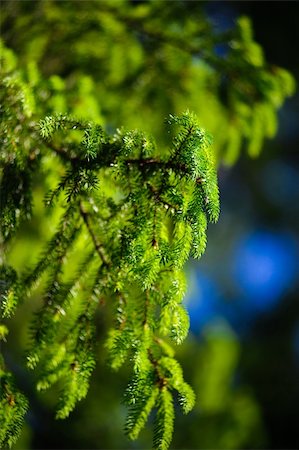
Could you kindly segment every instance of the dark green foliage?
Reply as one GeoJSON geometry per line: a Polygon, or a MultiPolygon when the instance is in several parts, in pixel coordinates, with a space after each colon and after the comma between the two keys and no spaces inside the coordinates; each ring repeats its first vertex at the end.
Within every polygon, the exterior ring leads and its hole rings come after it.
{"type": "Polygon", "coordinates": [[[32,173],[36,168],[37,151],[31,146],[34,139],[35,131],[33,127],[32,132],[32,136],[28,136],[28,128],[31,128],[30,123],[30,118],[32,114],[31,105],[32,100],[27,86],[23,84],[19,78],[7,77],[2,80],[0,84],[0,93],[1,114],[2,118],[0,126],[0,130],[2,142],[1,148],[0,163],[1,176],[0,183],[0,201],[1,207],[0,214],[2,235],[4,242],[9,239],[19,225],[20,220],[26,218],[30,218],[32,201],[31,194],[31,183],[32,173]]]}
{"type": "Polygon", "coordinates": [[[28,408],[28,402],[25,396],[17,390],[13,380],[12,374],[5,368],[2,356],[0,354],[0,421],[1,425],[0,430],[0,444],[1,448],[10,447],[17,441],[22,428],[24,417],[28,408]]]}
{"type": "Polygon", "coordinates": [[[2,265],[0,268],[0,299],[1,313],[4,318],[9,317],[13,314],[18,302],[19,292],[19,287],[17,274],[15,270],[10,266],[6,265],[2,265]]]}

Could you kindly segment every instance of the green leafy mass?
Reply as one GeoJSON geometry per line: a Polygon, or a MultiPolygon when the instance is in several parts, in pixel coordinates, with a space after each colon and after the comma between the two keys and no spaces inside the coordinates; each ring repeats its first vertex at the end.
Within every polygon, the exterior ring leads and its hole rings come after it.
{"type": "MultiPolygon", "coordinates": [[[[0,175],[1,231],[0,288],[2,317],[6,322],[22,302],[38,291],[41,301],[40,309],[35,312],[30,331],[31,343],[27,356],[27,367],[38,372],[37,390],[43,391],[58,383],[61,393],[57,407],[57,418],[65,418],[87,394],[91,375],[96,365],[97,317],[102,304],[108,305],[113,316],[104,349],[112,369],[117,370],[124,364],[131,367],[131,379],[123,397],[129,409],[124,431],[130,439],[136,439],[154,409],[154,448],[163,450],[169,447],[173,433],[176,402],[188,414],[196,401],[193,390],[184,379],[182,369],[175,357],[173,346],[182,343],[188,334],[189,318],[182,301],[186,290],[184,266],[189,257],[200,258],[205,250],[207,222],[216,222],[219,215],[219,196],[216,171],[220,160],[231,165],[243,148],[252,156],[258,155],[265,137],[272,137],[276,130],[276,111],[294,88],[293,78],[284,70],[267,66],[261,49],[253,39],[250,23],[247,18],[240,18],[230,32],[216,32],[206,17],[199,2],[173,2],[169,9],[168,2],[136,2],[116,1],[76,2],[76,9],[69,2],[35,1],[27,8],[27,2],[6,2],[3,14],[3,40],[1,44],[1,134],[0,175]],[[20,227],[34,218],[39,209],[47,212],[41,223],[47,230],[47,239],[40,243],[40,253],[35,262],[20,270],[11,264],[7,255],[9,246],[20,227]],[[219,56],[214,50],[218,44],[227,44],[227,57],[219,56]],[[58,59],[60,47],[73,49],[58,59]],[[41,196],[45,197],[43,207],[36,200],[41,196]],[[193,8],[198,20],[194,19],[188,8],[193,8]],[[112,131],[122,123],[127,127],[112,131]],[[148,129],[157,136],[157,144],[148,129]]],[[[17,440],[28,405],[26,398],[16,387],[12,374],[0,358],[0,446],[9,447],[17,440]]],[[[0,326],[0,339],[5,341],[7,332],[6,324],[0,326]]]]}
{"type": "MultiPolygon", "coordinates": [[[[211,139],[199,126],[194,115],[188,112],[180,116],[169,116],[166,126],[174,128],[172,145],[162,153],[153,140],[139,131],[119,131],[111,137],[97,124],[81,121],[66,115],[49,116],[39,122],[39,132],[48,151],[54,152],[64,165],[64,171],[55,187],[46,195],[45,202],[49,209],[59,202],[63,208],[57,228],[35,266],[24,272],[18,280],[12,268],[6,268],[7,285],[3,294],[2,311],[4,317],[8,317],[18,305],[19,299],[28,293],[45,277],[42,308],[36,313],[31,329],[32,345],[27,358],[27,364],[30,369],[39,368],[40,374],[36,389],[45,390],[61,379],[63,388],[58,405],[57,418],[67,417],[78,401],[87,395],[90,376],[95,365],[94,349],[95,341],[94,317],[101,301],[108,301],[115,307],[116,319],[106,344],[112,369],[117,369],[127,361],[132,363],[133,377],[126,392],[126,402],[130,408],[125,430],[130,438],[136,439],[153,408],[157,408],[154,442],[157,448],[167,448],[171,440],[174,417],[173,395],[176,390],[183,410],[186,414],[194,405],[194,394],[190,386],[184,381],[181,367],[175,359],[169,341],[179,345],[188,334],[189,318],[182,302],[186,287],[183,266],[189,256],[200,257],[205,248],[207,221],[217,221],[219,213],[219,199],[215,163],[211,150],[211,139]],[[71,138],[73,129],[79,134],[71,138]]],[[[7,237],[15,219],[13,216],[7,224],[7,237]]],[[[19,415],[26,409],[22,403],[19,415]]],[[[19,206],[27,208],[25,200],[19,206]]]]}

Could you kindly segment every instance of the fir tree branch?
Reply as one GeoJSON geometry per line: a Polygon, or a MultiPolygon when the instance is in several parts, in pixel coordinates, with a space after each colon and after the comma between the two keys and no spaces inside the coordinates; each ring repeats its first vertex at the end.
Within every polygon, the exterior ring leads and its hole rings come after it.
{"type": "Polygon", "coordinates": [[[176,158],[180,153],[183,148],[183,147],[186,143],[188,139],[191,135],[194,130],[194,126],[192,125],[188,128],[186,136],[184,138],[180,143],[180,144],[176,150],[172,158],[172,159],[174,162],[176,158]]]}
{"type": "MultiPolygon", "coordinates": [[[[216,57],[211,51],[207,50],[205,52],[205,47],[209,47],[207,41],[201,43],[200,48],[198,43],[192,43],[192,38],[197,38],[205,39],[208,33],[211,40],[211,33],[203,32],[202,36],[199,36],[198,31],[195,36],[188,36],[188,40],[180,35],[172,33],[173,34],[167,34],[160,30],[150,28],[142,18],[142,21],[135,17],[131,17],[130,15],[120,11],[120,9],[105,3],[101,3],[101,9],[111,14],[128,27],[128,29],[135,29],[137,32],[157,41],[171,46],[184,52],[188,53],[193,56],[197,56],[205,61],[216,70],[227,69],[227,65],[222,62],[220,58],[216,57]]],[[[211,47],[216,44],[226,43],[234,37],[233,33],[230,29],[229,31],[213,36],[213,41],[210,40],[211,47]]]]}
{"type": "Polygon", "coordinates": [[[67,148],[59,148],[54,145],[53,142],[49,141],[47,141],[45,145],[51,149],[52,150],[65,161],[67,162],[71,162],[72,164],[76,163],[80,163],[82,162],[81,159],[75,156],[71,156],[67,148]]]}
{"type": "Polygon", "coordinates": [[[130,165],[131,164],[137,164],[141,169],[145,167],[149,167],[167,169],[172,169],[177,172],[182,172],[188,174],[189,174],[189,172],[186,165],[184,164],[174,162],[170,160],[171,161],[166,161],[166,162],[158,160],[154,158],[141,158],[139,159],[127,159],[125,162],[130,165]]]}
{"type": "Polygon", "coordinates": [[[123,330],[125,327],[127,321],[127,317],[123,315],[123,310],[126,306],[127,304],[126,299],[123,293],[118,290],[116,291],[116,295],[118,299],[117,316],[118,328],[119,330],[123,330]]]}
{"type": "Polygon", "coordinates": [[[161,196],[160,191],[156,189],[149,183],[147,183],[148,188],[149,188],[153,195],[155,199],[156,200],[164,205],[165,205],[165,207],[176,210],[178,209],[177,206],[173,205],[161,198],[161,196]]]}
{"type": "Polygon", "coordinates": [[[95,248],[98,254],[104,265],[108,267],[111,266],[111,263],[107,258],[104,251],[103,245],[99,243],[92,229],[89,218],[89,215],[85,210],[82,204],[82,202],[80,202],[79,209],[80,209],[80,213],[82,217],[84,222],[93,242],[95,248]]]}
{"type": "Polygon", "coordinates": [[[147,289],[145,292],[145,297],[144,314],[143,325],[144,329],[148,327],[148,321],[149,303],[150,303],[149,292],[147,289]]]}
{"type": "Polygon", "coordinates": [[[153,366],[157,377],[157,383],[159,387],[160,391],[161,390],[167,385],[167,381],[165,377],[163,376],[159,367],[159,361],[155,358],[151,349],[148,349],[148,354],[149,360],[153,366]]]}

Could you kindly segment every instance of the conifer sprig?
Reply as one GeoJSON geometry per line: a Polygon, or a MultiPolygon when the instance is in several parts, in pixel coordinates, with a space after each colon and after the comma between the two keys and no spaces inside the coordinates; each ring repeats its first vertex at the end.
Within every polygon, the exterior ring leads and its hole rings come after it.
{"type": "Polygon", "coordinates": [[[16,388],[13,376],[5,367],[2,355],[0,355],[0,421],[1,425],[0,430],[0,447],[3,448],[11,447],[18,439],[21,432],[24,419],[24,417],[28,409],[28,401],[23,393],[22,393],[16,388]]]}
{"type": "MultiPolygon", "coordinates": [[[[170,445],[174,421],[174,392],[177,391],[179,401],[185,414],[193,408],[194,392],[184,379],[182,370],[176,360],[170,343],[181,344],[188,334],[189,318],[182,301],[186,289],[183,267],[189,256],[200,257],[205,248],[207,221],[217,221],[219,210],[219,199],[215,164],[210,148],[211,140],[199,126],[194,115],[188,112],[180,116],[168,116],[168,125],[173,128],[173,141],[169,149],[159,151],[153,139],[138,131],[120,131],[110,138],[100,126],[63,115],[50,116],[40,122],[41,135],[44,140],[45,152],[55,152],[65,169],[56,185],[46,196],[45,207],[52,207],[55,199],[64,211],[55,231],[35,265],[18,279],[18,292],[29,292],[41,281],[43,288],[43,303],[32,324],[32,342],[27,361],[29,368],[39,370],[37,389],[44,390],[59,382],[62,387],[56,418],[66,418],[78,402],[87,395],[90,377],[95,365],[94,347],[95,343],[94,316],[101,302],[115,305],[115,327],[110,330],[106,344],[109,364],[116,371],[128,360],[132,368],[132,380],[129,384],[125,397],[129,412],[125,428],[128,438],[136,439],[153,409],[157,411],[154,429],[154,447],[165,450],[170,445]],[[74,128],[79,135],[72,136],[74,128]]],[[[12,306],[4,303],[5,310],[10,311],[12,306]]]]}
{"type": "MultiPolygon", "coordinates": [[[[190,386],[184,381],[181,368],[176,361],[168,339],[179,345],[186,337],[189,326],[188,314],[181,303],[186,288],[182,268],[189,255],[200,257],[205,248],[207,220],[216,221],[220,212],[215,164],[210,149],[210,138],[200,129],[194,116],[188,112],[180,117],[169,116],[168,124],[177,128],[172,145],[160,158],[154,140],[139,132],[119,132],[111,138],[104,133],[100,127],[64,117],[49,117],[41,123],[42,134],[51,148],[53,140],[60,141],[74,126],[82,132],[82,144],[73,144],[67,170],[51,195],[51,199],[64,191],[71,213],[62,217],[59,230],[49,243],[47,250],[27,281],[36,280],[49,263],[53,264],[60,251],[59,264],[50,277],[54,290],[45,288],[47,303],[40,313],[45,327],[38,323],[36,340],[43,328],[46,333],[33,347],[37,351],[38,345],[42,344],[40,356],[36,353],[29,357],[29,366],[40,365],[41,377],[38,385],[39,389],[45,389],[62,377],[67,381],[64,386],[57,417],[62,418],[68,415],[77,401],[86,396],[89,377],[94,366],[92,336],[84,338],[86,331],[82,325],[92,327],[92,314],[81,322],[95,286],[84,287],[84,277],[75,274],[76,289],[63,281],[63,275],[70,263],[67,256],[81,235],[85,237],[93,250],[89,260],[89,265],[100,265],[99,279],[104,297],[116,304],[116,327],[110,331],[106,346],[111,367],[116,370],[128,359],[132,361],[133,378],[128,387],[126,398],[129,408],[126,430],[128,437],[135,439],[145,424],[152,409],[157,407],[154,443],[156,448],[166,449],[170,444],[174,421],[173,390],[177,390],[184,412],[188,412],[194,404],[194,394],[190,386]],[[81,176],[78,167],[83,167],[92,174],[96,182],[81,176]],[[50,355],[45,344],[50,340],[52,350],[50,355]],[[103,150],[111,159],[101,160],[103,150]],[[80,337],[81,346],[76,343],[76,336],[80,337]],[[87,154],[82,154],[82,147],[87,148],[87,154]],[[54,305],[57,313],[51,314],[54,305]],[[108,221],[110,233],[106,233],[108,221]],[[73,331],[70,338],[70,325],[73,331]]],[[[67,161],[63,153],[60,159],[67,161]]]]}

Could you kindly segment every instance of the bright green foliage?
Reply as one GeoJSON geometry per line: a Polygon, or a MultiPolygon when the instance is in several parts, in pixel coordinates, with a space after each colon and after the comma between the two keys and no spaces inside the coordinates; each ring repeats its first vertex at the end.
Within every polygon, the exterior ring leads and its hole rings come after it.
{"type": "Polygon", "coordinates": [[[17,273],[11,266],[5,265],[0,266],[1,282],[0,288],[1,310],[3,318],[9,317],[13,314],[18,302],[18,286],[17,273]]]}
{"type": "Polygon", "coordinates": [[[171,441],[174,425],[174,408],[172,396],[168,390],[163,386],[160,391],[158,400],[157,405],[157,413],[155,426],[154,443],[154,447],[160,450],[164,450],[168,449],[171,441]]]}
{"type": "Polygon", "coordinates": [[[167,116],[171,110],[178,115],[187,108],[195,112],[204,127],[212,133],[215,139],[214,150],[217,157],[229,164],[234,163],[243,149],[253,156],[258,156],[264,139],[274,136],[277,128],[277,111],[286,97],[294,93],[294,80],[288,72],[276,66],[270,67],[265,58],[261,46],[255,42],[250,21],[247,17],[240,17],[231,29],[223,31],[212,23],[205,11],[205,2],[163,1],[132,2],[123,0],[99,0],[76,2],[76,9],[70,1],[38,0],[29,5],[23,2],[8,2],[3,12],[3,36],[7,44],[17,50],[23,67],[31,65],[31,80],[36,81],[31,61],[38,65],[43,77],[50,77],[51,83],[48,90],[43,92],[43,101],[47,100],[47,109],[64,113],[70,111],[77,115],[106,122],[114,127],[125,123],[127,127],[143,129],[156,135],[162,142],[164,133],[160,117],[167,116]],[[58,57],[61,48],[64,57],[58,57]]]}
{"type": "Polygon", "coordinates": [[[0,354],[0,421],[1,425],[0,430],[0,445],[2,449],[7,446],[9,447],[17,441],[22,428],[24,417],[28,408],[28,402],[25,396],[17,390],[13,380],[12,374],[6,370],[2,356],[0,354]]]}
{"type": "MultiPolygon", "coordinates": [[[[187,287],[183,267],[189,257],[200,258],[206,248],[207,222],[216,222],[219,214],[219,197],[216,171],[218,162],[234,163],[243,146],[252,157],[258,155],[265,137],[273,136],[276,129],[276,111],[294,88],[293,78],[281,68],[267,66],[261,48],[254,42],[249,19],[241,18],[233,29],[225,32],[216,31],[203,12],[201,2],[164,2],[93,1],[74,2],[37,1],[33,2],[6,2],[2,18],[4,43],[14,49],[19,57],[1,43],[1,151],[0,155],[1,281],[1,311],[3,318],[10,318],[18,305],[38,289],[41,304],[33,319],[30,332],[31,343],[27,356],[27,367],[38,372],[37,390],[43,391],[57,384],[60,390],[56,418],[65,418],[87,394],[90,377],[95,366],[97,338],[96,319],[103,304],[114,314],[114,325],[109,331],[105,346],[108,362],[115,371],[125,364],[131,367],[132,375],[124,397],[129,410],[125,430],[129,438],[136,439],[154,409],[154,448],[167,449],[170,445],[174,424],[174,406],[177,401],[185,414],[191,410],[195,401],[193,390],[184,379],[181,367],[175,358],[173,344],[181,344],[188,334],[189,318],[182,302],[187,287]],[[5,257],[19,227],[32,218],[33,207],[46,210],[39,228],[46,228],[36,263],[17,271],[5,257]],[[219,56],[214,49],[219,45],[226,45],[226,55],[219,56]],[[37,204],[40,196],[44,196],[44,207],[37,204]],[[208,128],[214,138],[212,151],[212,139],[203,127],[208,128]],[[126,129],[111,130],[123,123],[126,129]],[[64,50],[63,57],[58,57],[62,46],[64,50]],[[149,131],[157,137],[157,145],[149,131]]],[[[28,401],[17,391],[1,359],[1,445],[10,446],[16,441],[28,401]]],[[[5,338],[8,329],[0,324],[0,337],[5,338]]]]}
{"type": "Polygon", "coordinates": [[[153,409],[157,401],[159,394],[159,388],[156,386],[152,387],[154,379],[154,375],[152,374],[151,380],[150,377],[144,378],[136,379],[136,386],[133,388],[137,390],[137,396],[135,393],[133,399],[130,399],[129,408],[129,413],[127,419],[125,431],[130,439],[135,439],[138,437],[139,433],[144,426],[152,409],[153,409]],[[145,384],[144,381],[151,381],[151,384],[145,384]]]}
{"type": "MultiPolygon", "coordinates": [[[[106,346],[112,368],[117,369],[127,360],[132,361],[133,380],[128,389],[129,414],[126,426],[127,435],[133,439],[137,437],[153,408],[157,407],[154,442],[157,448],[168,448],[172,436],[174,415],[172,393],[176,389],[184,412],[188,412],[194,404],[194,394],[189,385],[184,381],[181,368],[173,358],[173,352],[166,340],[172,339],[178,345],[188,334],[189,318],[181,303],[185,290],[185,280],[182,268],[190,254],[200,256],[204,249],[207,221],[216,221],[219,213],[219,200],[215,164],[211,151],[211,140],[199,126],[194,115],[187,112],[180,117],[170,116],[166,125],[174,129],[171,147],[159,150],[151,137],[136,131],[119,131],[111,137],[98,125],[64,115],[48,116],[39,122],[40,134],[44,140],[40,152],[41,165],[48,152],[56,154],[64,168],[54,188],[46,195],[45,204],[50,209],[58,202],[62,211],[56,230],[50,238],[36,265],[22,274],[18,279],[12,269],[5,268],[6,282],[5,300],[12,295],[25,297],[42,279],[44,284],[43,305],[35,316],[31,329],[32,346],[27,359],[29,369],[38,368],[40,375],[36,388],[43,391],[58,382],[62,387],[57,414],[57,418],[64,418],[71,412],[77,402],[86,396],[90,377],[95,364],[94,355],[95,334],[94,317],[101,298],[116,306],[116,326],[110,331],[106,346]]],[[[2,304],[5,317],[12,309],[11,303],[6,300],[2,304]]]]}

